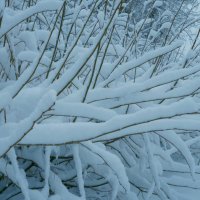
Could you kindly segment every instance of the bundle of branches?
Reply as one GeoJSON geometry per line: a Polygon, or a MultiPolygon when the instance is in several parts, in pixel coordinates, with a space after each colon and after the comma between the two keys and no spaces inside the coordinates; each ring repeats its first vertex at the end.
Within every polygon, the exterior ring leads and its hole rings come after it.
{"type": "Polygon", "coordinates": [[[1,0],[0,5],[0,151],[0,199],[5,200],[35,200],[122,199],[173,199],[197,199],[200,185],[200,172],[198,150],[200,126],[199,122],[200,112],[199,95],[200,81],[199,77],[200,71],[198,56],[199,50],[198,41],[199,31],[193,40],[190,48],[185,48],[185,43],[178,37],[193,24],[188,22],[191,11],[197,6],[192,6],[189,13],[183,17],[182,24],[177,28],[175,22],[181,7],[175,13],[169,12],[161,13],[156,21],[152,19],[152,10],[161,6],[161,1],[154,1],[145,12],[144,16],[133,25],[132,19],[127,13],[127,4],[119,0],[77,0],[1,0]],[[176,26],[178,34],[173,34],[176,26]]]}

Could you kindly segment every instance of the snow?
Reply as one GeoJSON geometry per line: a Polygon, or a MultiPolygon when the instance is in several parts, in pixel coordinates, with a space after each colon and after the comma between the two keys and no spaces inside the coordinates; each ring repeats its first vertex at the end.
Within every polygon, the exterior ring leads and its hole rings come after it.
{"type": "Polygon", "coordinates": [[[157,50],[147,53],[137,60],[130,61],[120,66],[120,65],[110,74],[108,78],[105,82],[101,83],[101,86],[105,86],[106,85],[112,81],[116,78],[123,74],[131,69],[136,68],[150,60],[154,58],[169,52],[173,50],[174,49],[179,48],[183,43],[179,41],[171,45],[156,49],[157,50]]]}
{"type": "Polygon", "coordinates": [[[42,97],[37,106],[35,110],[26,118],[18,123],[8,123],[4,125],[3,124],[0,128],[3,132],[4,136],[0,138],[0,145],[1,143],[0,152],[0,156],[1,156],[6,152],[14,145],[24,137],[27,133],[29,131],[32,129],[35,122],[41,116],[43,112],[50,108],[52,106],[56,99],[56,94],[54,91],[50,91],[42,97]]]}
{"type": "Polygon", "coordinates": [[[139,111],[134,114],[117,116],[103,123],[98,124],[92,123],[86,123],[82,122],[63,124],[65,123],[54,124],[50,124],[36,125],[34,129],[19,143],[24,144],[58,144],[78,142],[96,138],[100,137],[100,140],[107,140],[122,137],[124,133],[125,135],[134,134],[138,134],[147,130],[156,131],[162,130],[177,129],[198,130],[200,129],[200,127],[197,122],[197,120],[188,120],[191,123],[181,124],[186,122],[187,120],[181,119],[166,119],[190,113],[198,112],[199,107],[191,99],[187,99],[177,103],[175,103],[169,106],[161,106],[158,108],[149,108],[139,111]],[[184,127],[187,126],[187,128],[184,127]]]}
{"type": "Polygon", "coordinates": [[[86,198],[84,187],[84,182],[82,172],[82,166],[79,154],[79,145],[77,144],[75,144],[72,146],[74,159],[77,173],[78,183],[80,192],[82,199],[84,199],[85,200],[86,198]]]}
{"type": "MultiPolygon", "coordinates": [[[[63,91],[69,84],[80,71],[87,62],[88,58],[89,59],[96,49],[107,28],[110,24],[111,21],[109,21],[104,27],[101,31],[96,38],[95,44],[88,50],[89,51],[84,53],[86,54],[83,54],[83,57],[79,58],[79,60],[68,70],[64,73],[63,74],[59,80],[54,82],[50,88],[54,89],[55,90],[59,93],[63,91]]],[[[117,8],[120,2],[117,2],[116,6],[117,8]]],[[[116,8],[115,10],[117,10],[116,8]]]]}
{"type": "Polygon", "coordinates": [[[130,188],[129,182],[123,165],[118,157],[113,154],[109,153],[109,152],[104,150],[96,145],[91,143],[92,142],[85,142],[84,145],[85,145],[93,152],[99,155],[109,166],[114,172],[117,177],[119,181],[122,185],[125,190],[125,192],[129,192],[130,188]]]}
{"type": "MultiPolygon", "coordinates": [[[[29,17],[40,12],[42,12],[52,10],[56,10],[61,6],[61,2],[52,0],[50,0],[50,2],[46,0],[38,3],[34,6],[31,7],[20,13],[18,13],[14,16],[9,16],[3,17],[3,20],[1,28],[0,33],[0,38],[2,38],[5,34],[16,26],[16,24],[18,24],[29,17]],[[5,22],[4,20],[5,18],[6,20],[5,22]]],[[[5,15],[6,11],[6,9],[4,12],[5,15]]]]}
{"type": "Polygon", "coordinates": [[[88,98],[89,102],[94,101],[97,99],[99,100],[101,99],[105,99],[118,97],[122,97],[126,95],[126,94],[135,93],[140,91],[144,91],[163,85],[180,79],[196,73],[199,72],[200,68],[200,66],[197,66],[192,68],[186,69],[181,69],[168,72],[165,72],[159,75],[153,77],[141,83],[130,83],[128,82],[119,87],[113,88],[98,88],[90,92],[92,93],[88,95],[88,98]],[[134,88],[133,86],[134,84],[134,88]],[[90,96],[91,94],[91,98],[90,96]]]}
{"type": "Polygon", "coordinates": [[[155,1],[154,6],[155,7],[159,7],[163,5],[163,2],[161,1],[155,1]]]}
{"type": "Polygon", "coordinates": [[[190,151],[187,146],[177,134],[172,131],[168,131],[164,134],[161,132],[157,132],[157,134],[164,138],[176,147],[182,154],[185,158],[190,168],[192,177],[193,177],[194,180],[195,178],[195,163],[190,151]]]}
{"type": "Polygon", "coordinates": [[[44,195],[45,199],[47,199],[49,195],[49,182],[50,166],[50,157],[52,149],[51,147],[46,147],[45,150],[45,185],[42,192],[43,192],[43,197],[44,195]]]}
{"type": "Polygon", "coordinates": [[[17,161],[17,157],[15,153],[15,150],[12,148],[11,148],[7,155],[8,155],[9,158],[13,166],[15,172],[15,176],[18,183],[21,188],[23,195],[24,193],[25,200],[29,200],[31,199],[30,196],[28,189],[28,183],[26,179],[23,175],[19,168],[17,161]]]}
{"type": "Polygon", "coordinates": [[[10,72],[9,68],[10,64],[9,59],[9,55],[7,51],[6,52],[6,48],[0,48],[0,58],[1,56],[0,64],[3,69],[3,71],[4,69],[6,73],[10,78],[10,72]]]}
{"type": "Polygon", "coordinates": [[[35,37],[35,33],[30,31],[24,31],[19,34],[19,39],[21,39],[21,41],[25,42],[26,47],[30,50],[33,51],[37,51],[37,41],[35,37]]]}
{"type": "Polygon", "coordinates": [[[102,108],[87,104],[83,103],[69,103],[62,100],[60,101],[59,101],[55,104],[54,109],[53,111],[49,112],[49,114],[59,115],[72,116],[78,116],[86,118],[92,118],[97,119],[102,121],[106,121],[117,115],[115,111],[108,109],[102,108]]]}
{"type": "Polygon", "coordinates": [[[152,200],[169,199],[198,200],[200,178],[199,155],[200,135],[200,102],[199,98],[200,86],[200,68],[198,55],[199,49],[199,40],[192,40],[193,34],[189,40],[185,32],[190,30],[189,22],[191,19],[186,2],[180,8],[180,16],[172,22],[173,17],[178,6],[173,2],[166,2],[155,0],[141,1],[133,5],[128,1],[122,4],[121,0],[113,1],[109,0],[105,2],[88,0],[80,1],[41,0],[34,2],[16,0],[7,2],[3,0],[0,4],[0,186],[0,199],[24,200],[55,200],[120,199],[152,200]],[[183,9],[189,18],[183,20],[183,9]],[[186,49],[191,39],[191,49],[186,49]],[[142,8],[138,14],[138,6],[142,8]],[[168,30],[168,37],[164,32],[168,30]]]}

